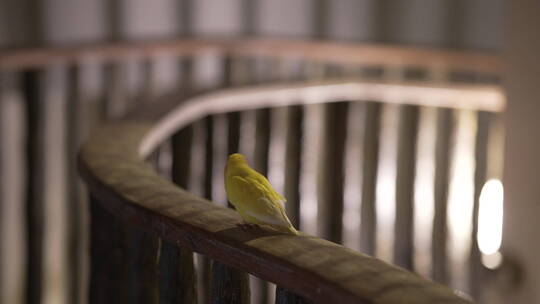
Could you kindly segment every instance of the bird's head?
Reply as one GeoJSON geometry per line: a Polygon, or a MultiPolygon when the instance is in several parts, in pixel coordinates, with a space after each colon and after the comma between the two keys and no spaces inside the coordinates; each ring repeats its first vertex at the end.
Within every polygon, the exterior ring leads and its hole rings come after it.
{"type": "Polygon", "coordinates": [[[247,161],[245,156],[239,153],[234,153],[229,156],[229,158],[228,162],[231,163],[239,164],[246,163],[247,161]]]}
{"type": "Polygon", "coordinates": [[[232,173],[229,169],[233,170],[234,172],[235,168],[242,167],[243,165],[247,165],[247,161],[244,155],[243,155],[239,153],[234,153],[229,156],[228,161],[226,164],[225,169],[225,173],[226,175],[230,173],[232,173]]]}

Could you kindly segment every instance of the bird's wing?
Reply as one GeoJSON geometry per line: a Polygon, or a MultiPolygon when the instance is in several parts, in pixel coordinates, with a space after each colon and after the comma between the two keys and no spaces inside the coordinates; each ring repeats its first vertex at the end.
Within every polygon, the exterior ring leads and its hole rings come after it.
{"type": "Polygon", "coordinates": [[[286,199],[275,190],[265,176],[255,171],[254,170],[254,174],[250,175],[250,178],[252,178],[266,189],[268,189],[269,193],[269,195],[274,199],[272,200],[278,201],[283,205],[286,201],[286,199]]]}
{"type": "Polygon", "coordinates": [[[257,181],[257,179],[250,177],[243,178],[239,176],[233,176],[231,182],[234,188],[238,189],[237,200],[240,204],[239,208],[240,208],[247,214],[266,224],[289,227],[291,224],[286,215],[283,206],[281,202],[275,199],[262,184],[257,181]]]}

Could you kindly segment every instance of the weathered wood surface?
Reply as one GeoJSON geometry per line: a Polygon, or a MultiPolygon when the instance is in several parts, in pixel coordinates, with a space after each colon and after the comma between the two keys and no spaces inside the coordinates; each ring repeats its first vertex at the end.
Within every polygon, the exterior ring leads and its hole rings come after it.
{"type": "Polygon", "coordinates": [[[251,273],[266,280],[275,282],[317,303],[327,303],[331,301],[342,303],[466,303],[467,301],[455,296],[452,290],[370,257],[333,243],[307,235],[293,236],[260,229],[244,231],[235,225],[242,219],[233,210],[222,208],[182,190],[170,182],[157,176],[156,172],[142,161],[138,153],[142,138],[152,130],[151,123],[125,123],[105,127],[95,133],[91,140],[83,146],[80,156],[80,170],[91,190],[107,210],[126,222],[157,234],[166,241],[173,242],[225,264],[251,273]]]}

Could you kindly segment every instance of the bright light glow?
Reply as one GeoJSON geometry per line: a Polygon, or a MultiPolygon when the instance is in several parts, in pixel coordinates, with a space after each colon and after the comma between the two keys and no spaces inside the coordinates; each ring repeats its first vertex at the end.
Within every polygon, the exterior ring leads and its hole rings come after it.
{"type": "Polygon", "coordinates": [[[495,254],[500,248],[502,237],[503,215],[503,197],[504,193],[503,186],[500,180],[493,179],[486,182],[482,189],[479,200],[478,229],[477,240],[480,251],[485,255],[495,254]]]}
{"type": "Polygon", "coordinates": [[[447,244],[450,262],[449,266],[451,278],[451,285],[455,288],[462,290],[467,290],[469,277],[468,274],[468,266],[473,227],[472,222],[473,218],[474,196],[475,141],[476,137],[476,115],[475,111],[462,110],[453,112],[456,126],[453,136],[453,148],[452,157],[453,161],[450,178],[447,216],[448,226],[448,235],[447,244]]]}
{"type": "Polygon", "coordinates": [[[489,269],[494,269],[498,268],[501,264],[503,259],[501,253],[497,251],[495,253],[487,255],[486,254],[482,254],[482,264],[489,269]]]}
{"type": "Polygon", "coordinates": [[[394,233],[396,196],[395,191],[397,168],[396,168],[398,133],[399,107],[395,105],[384,105],[382,112],[382,117],[380,134],[380,138],[385,139],[380,141],[379,157],[378,178],[376,188],[376,221],[377,225],[376,246],[376,257],[388,262],[392,261],[393,255],[394,233]]]}
{"type": "Polygon", "coordinates": [[[301,172],[300,191],[301,195],[300,210],[300,229],[305,232],[310,234],[317,235],[318,231],[317,222],[318,211],[317,190],[317,178],[318,162],[320,158],[321,137],[322,133],[323,109],[322,105],[317,104],[305,106],[305,123],[303,127],[303,132],[304,136],[303,140],[302,157],[301,172]]]}
{"type": "Polygon", "coordinates": [[[435,153],[437,122],[437,109],[433,107],[425,107],[421,109],[418,131],[416,173],[414,193],[414,243],[415,247],[414,262],[416,272],[427,277],[431,274],[433,217],[434,217],[434,197],[435,161],[435,153]]]}

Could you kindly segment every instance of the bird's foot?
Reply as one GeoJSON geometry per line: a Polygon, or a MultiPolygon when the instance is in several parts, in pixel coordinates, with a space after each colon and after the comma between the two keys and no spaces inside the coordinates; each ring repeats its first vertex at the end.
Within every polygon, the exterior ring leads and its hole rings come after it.
{"type": "Polygon", "coordinates": [[[241,229],[245,231],[246,230],[252,229],[258,227],[258,225],[257,224],[249,223],[243,222],[245,223],[238,223],[237,226],[241,229]]]}

